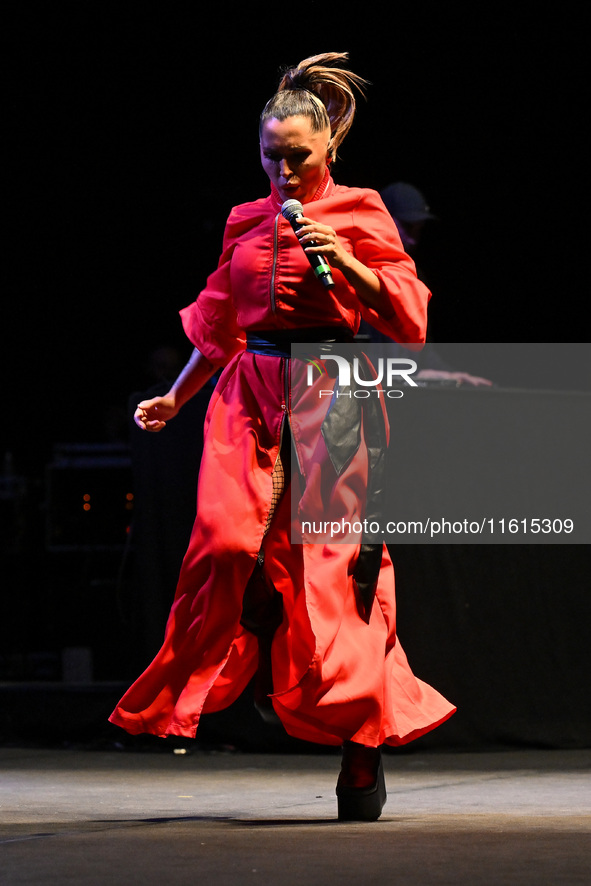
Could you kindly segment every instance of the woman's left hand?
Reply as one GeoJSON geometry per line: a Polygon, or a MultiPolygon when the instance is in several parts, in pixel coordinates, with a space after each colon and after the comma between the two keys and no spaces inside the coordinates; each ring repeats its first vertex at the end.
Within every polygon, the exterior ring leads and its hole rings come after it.
{"type": "Polygon", "coordinates": [[[298,222],[301,226],[297,232],[297,236],[302,246],[306,252],[319,254],[323,255],[331,266],[342,270],[350,262],[351,256],[345,249],[336,232],[332,227],[322,224],[307,217],[298,217],[298,222]]]}
{"type": "Polygon", "coordinates": [[[301,225],[297,232],[298,239],[306,252],[320,254],[325,258],[330,266],[339,270],[354,289],[361,300],[378,312],[382,316],[387,318],[393,316],[394,310],[386,293],[382,291],[379,277],[354,256],[346,250],[336,232],[333,228],[304,216],[300,216],[297,223],[301,225]]]}

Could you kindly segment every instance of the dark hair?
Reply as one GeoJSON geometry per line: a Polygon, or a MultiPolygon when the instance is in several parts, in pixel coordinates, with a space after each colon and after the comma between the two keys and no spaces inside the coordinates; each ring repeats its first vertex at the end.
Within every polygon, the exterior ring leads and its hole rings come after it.
{"type": "Polygon", "coordinates": [[[310,119],[313,131],[318,132],[330,127],[331,137],[328,147],[333,161],[336,157],[337,150],[351,127],[354,118],[356,107],[354,88],[364,97],[368,81],[339,65],[348,60],[348,53],[324,53],[304,59],[297,66],[285,69],[276,93],[267,103],[260,117],[260,131],[267,120],[274,118],[282,121],[292,116],[303,116],[310,119]]]}

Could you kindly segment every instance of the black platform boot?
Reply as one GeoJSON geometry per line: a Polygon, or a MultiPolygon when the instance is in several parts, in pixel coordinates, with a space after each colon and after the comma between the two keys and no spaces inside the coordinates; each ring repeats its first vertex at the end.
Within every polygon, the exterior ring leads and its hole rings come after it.
{"type": "Polygon", "coordinates": [[[336,788],[338,807],[338,820],[343,821],[376,821],[380,816],[386,801],[386,789],[380,749],[368,747],[352,742],[345,742],[343,748],[342,765],[336,788]]]}

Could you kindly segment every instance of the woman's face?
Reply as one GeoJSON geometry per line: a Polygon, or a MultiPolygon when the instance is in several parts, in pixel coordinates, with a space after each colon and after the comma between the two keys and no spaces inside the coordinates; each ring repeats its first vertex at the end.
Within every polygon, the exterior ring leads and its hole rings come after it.
{"type": "Polygon", "coordinates": [[[303,116],[292,116],[283,121],[272,117],[263,124],[260,142],[261,162],[270,180],[280,194],[282,201],[289,199],[296,199],[303,204],[311,201],[324,177],[327,166],[330,129],[320,132],[313,133],[310,120],[303,116]]]}

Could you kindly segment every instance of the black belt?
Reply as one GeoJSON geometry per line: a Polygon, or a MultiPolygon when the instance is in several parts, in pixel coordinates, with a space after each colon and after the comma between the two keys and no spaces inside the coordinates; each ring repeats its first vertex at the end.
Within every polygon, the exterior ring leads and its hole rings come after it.
{"type": "Polygon", "coordinates": [[[291,345],[295,343],[345,343],[354,341],[353,333],[348,328],[335,326],[315,327],[285,330],[274,330],[248,331],[246,350],[252,353],[291,358],[291,345]]]}

